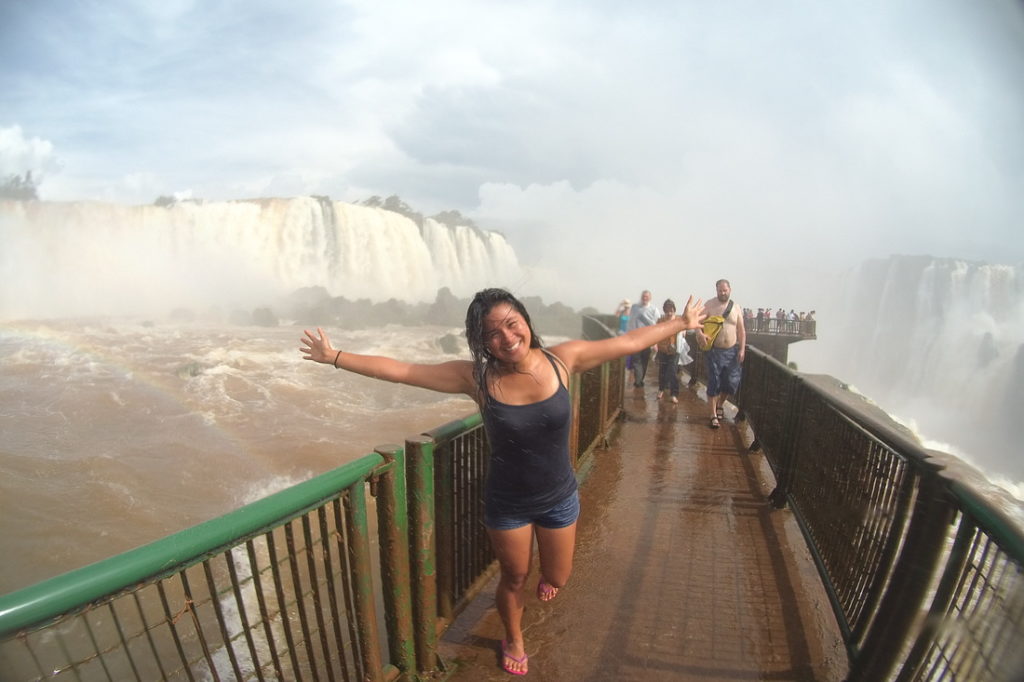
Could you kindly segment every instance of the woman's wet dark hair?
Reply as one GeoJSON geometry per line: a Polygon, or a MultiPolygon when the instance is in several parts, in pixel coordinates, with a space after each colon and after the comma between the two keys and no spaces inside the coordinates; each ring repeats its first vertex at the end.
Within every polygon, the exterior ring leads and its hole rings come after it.
{"type": "Polygon", "coordinates": [[[487,367],[492,358],[487,348],[484,333],[484,319],[494,306],[503,303],[507,304],[522,316],[526,323],[531,335],[530,348],[541,348],[544,344],[533,328],[529,314],[524,306],[516,297],[506,290],[498,288],[489,288],[477,292],[467,309],[466,322],[466,336],[473,362],[473,374],[482,395],[485,387],[485,375],[487,367]]]}

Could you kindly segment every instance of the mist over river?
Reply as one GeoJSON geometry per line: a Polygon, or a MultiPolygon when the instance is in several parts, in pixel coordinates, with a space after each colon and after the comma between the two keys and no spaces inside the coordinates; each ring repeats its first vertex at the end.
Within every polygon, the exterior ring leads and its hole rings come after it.
{"type": "MultiPolygon", "coordinates": [[[[375,381],[302,360],[299,350],[302,327],[246,327],[212,323],[176,324],[110,318],[0,324],[0,513],[1,594],[118,553],[214,517],[371,452],[375,444],[392,443],[473,412],[476,406],[466,396],[451,396],[375,381]]],[[[391,355],[412,361],[441,361],[464,356],[444,354],[437,339],[461,329],[389,326],[357,331],[332,330],[332,343],[350,351],[391,355]]]]}
{"type": "MultiPolygon", "coordinates": [[[[321,197],[222,202],[181,202],[169,207],[103,204],[0,201],[0,550],[4,557],[0,593],[12,590],[128,549],[213,517],[368,453],[374,448],[464,416],[476,409],[469,399],[372,381],[300,359],[301,328],[285,319],[279,327],[234,326],[235,313],[279,302],[302,287],[349,300],[430,302],[442,287],[463,298],[486,286],[504,286],[523,296],[530,276],[503,235],[470,226],[453,226],[321,197]],[[199,312],[196,322],[172,322],[168,313],[180,305],[199,312]]],[[[803,372],[829,374],[854,387],[925,438],[925,444],[960,456],[1021,498],[1024,463],[1018,443],[1024,400],[1024,283],[1020,266],[992,265],[923,256],[894,256],[867,262],[844,276],[829,301],[817,306],[818,340],[793,344],[790,356],[803,372]]],[[[441,326],[358,328],[368,321],[339,319],[330,331],[336,347],[430,363],[465,356],[445,353],[437,339],[463,330],[441,326]]],[[[801,305],[800,301],[759,300],[777,281],[799,279],[788,271],[736,289],[737,305],[801,305]]],[[[676,292],[655,291],[656,300],[702,290],[691,274],[680,274],[676,292]]],[[[808,297],[834,288],[816,279],[808,297]]],[[[622,292],[638,292],[644,283],[622,281],[622,292]]],[[[560,281],[557,295],[582,284],[560,281]]],[[[610,314],[616,301],[592,302],[610,314]]],[[[561,300],[545,291],[548,304],[561,300]]]]}

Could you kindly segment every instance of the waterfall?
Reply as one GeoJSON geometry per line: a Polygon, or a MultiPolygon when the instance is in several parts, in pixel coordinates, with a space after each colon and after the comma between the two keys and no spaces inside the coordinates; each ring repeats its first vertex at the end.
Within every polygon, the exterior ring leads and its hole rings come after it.
{"type": "Polygon", "coordinates": [[[835,310],[819,311],[820,365],[813,368],[847,381],[898,418],[909,422],[924,438],[948,445],[990,475],[1024,482],[1024,459],[1020,455],[1020,422],[1024,409],[1024,282],[1020,267],[984,264],[927,257],[896,256],[866,262],[846,276],[835,310]]]}
{"type": "Polygon", "coordinates": [[[382,301],[392,298],[413,302],[433,300],[439,287],[447,287],[462,297],[484,286],[514,286],[522,277],[515,252],[502,235],[466,226],[451,227],[426,218],[421,228],[407,217],[385,210],[309,197],[217,202],[179,202],[169,206],[130,206],[93,202],[0,202],[0,275],[6,283],[0,295],[0,318],[129,313],[163,314],[156,306],[257,304],[301,287],[322,286],[335,296],[382,301]]]}

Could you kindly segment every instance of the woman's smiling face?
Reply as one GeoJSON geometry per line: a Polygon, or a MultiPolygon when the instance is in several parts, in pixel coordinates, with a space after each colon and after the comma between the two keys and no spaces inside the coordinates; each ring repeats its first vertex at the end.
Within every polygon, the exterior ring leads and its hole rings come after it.
{"type": "Polygon", "coordinates": [[[531,336],[529,328],[523,316],[507,303],[497,303],[487,314],[484,319],[484,337],[486,348],[493,357],[501,362],[512,363],[520,361],[526,357],[529,351],[531,343],[531,336]]]}

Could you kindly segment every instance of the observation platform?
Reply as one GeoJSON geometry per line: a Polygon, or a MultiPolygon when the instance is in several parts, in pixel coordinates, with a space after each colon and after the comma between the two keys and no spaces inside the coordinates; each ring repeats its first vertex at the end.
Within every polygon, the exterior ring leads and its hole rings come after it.
{"type": "MultiPolygon", "coordinates": [[[[682,389],[678,404],[656,400],[656,379],[649,375],[644,389],[627,388],[620,431],[610,447],[596,452],[581,489],[582,508],[574,573],[569,583],[551,603],[539,602],[534,593],[537,578],[536,557],[528,586],[524,628],[529,664],[528,680],[568,681],[587,680],[630,681],[843,680],[847,672],[847,657],[833,611],[794,518],[788,509],[774,509],[769,499],[775,483],[762,453],[747,450],[753,437],[730,404],[722,429],[711,430],[703,386],[682,389]]],[[[495,576],[443,635],[438,648],[453,681],[475,682],[513,679],[500,668],[501,622],[494,604],[495,576]]]]}

